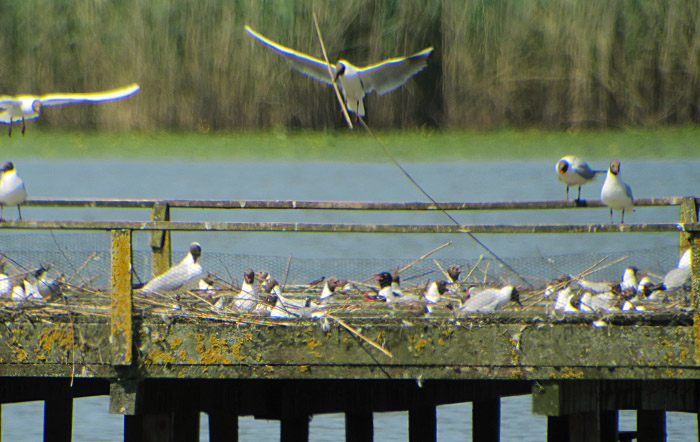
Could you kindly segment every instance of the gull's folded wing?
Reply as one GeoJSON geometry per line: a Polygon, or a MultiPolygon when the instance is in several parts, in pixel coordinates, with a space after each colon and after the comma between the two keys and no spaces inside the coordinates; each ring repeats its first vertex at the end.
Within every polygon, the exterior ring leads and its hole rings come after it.
{"type": "Polygon", "coordinates": [[[102,102],[122,99],[130,96],[139,91],[140,86],[135,83],[124,87],[101,92],[85,93],[59,93],[49,94],[38,97],[41,102],[42,106],[55,106],[75,103],[90,102],[102,102]]]}
{"type": "MultiPolygon", "coordinates": [[[[323,61],[278,44],[253,31],[250,27],[245,26],[246,32],[260,42],[273,49],[286,58],[287,60],[296,70],[317,80],[328,84],[332,84],[328,71],[328,65],[323,61]]],[[[335,65],[331,65],[331,69],[335,74],[335,65]]]]}
{"type": "Polygon", "coordinates": [[[427,59],[433,51],[432,46],[424,50],[409,57],[389,59],[378,64],[366,67],[359,70],[359,74],[366,93],[375,91],[380,95],[390,92],[396,89],[406,82],[409,78],[422,70],[427,64],[427,59]]]}

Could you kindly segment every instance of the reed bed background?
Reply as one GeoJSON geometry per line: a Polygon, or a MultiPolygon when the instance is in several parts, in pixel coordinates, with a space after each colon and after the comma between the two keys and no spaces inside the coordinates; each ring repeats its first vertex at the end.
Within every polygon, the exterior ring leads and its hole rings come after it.
{"type": "Polygon", "coordinates": [[[331,61],[344,58],[362,66],[385,58],[411,54],[431,45],[436,49],[427,69],[399,90],[382,97],[370,96],[366,103],[369,123],[375,127],[501,128],[506,127],[550,128],[640,126],[696,123],[700,121],[700,5],[697,0],[473,0],[347,1],[223,0],[68,0],[57,2],[7,0],[0,3],[0,94],[94,91],[140,82],[143,91],[131,99],[109,104],[73,106],[58,110],[47,109],[37,124],[45,126],[156,130],[201,130],[288,127],[319,128],[341,127],[344,123],[331,89],[291,70],[279,56],[243,33],[245,23],[279,43],[321,58],[321,52],[312,22],[312,10],[317,14],[331,61]]]}

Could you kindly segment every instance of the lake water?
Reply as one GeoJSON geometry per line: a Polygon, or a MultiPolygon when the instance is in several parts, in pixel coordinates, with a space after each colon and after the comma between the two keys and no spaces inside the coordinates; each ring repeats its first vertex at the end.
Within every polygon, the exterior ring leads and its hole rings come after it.
{"type": "MultiPolygon", "coordinates": [[[[337,163],[139,162],[82,160],[68,161],[13,160],[31,195],[40,197],[284,200],[426,201],[392,164],[337,163]]],[[[223,243],[216,234],[173,234],[175,260],[194,238],[204,246],[203,265],[207,268],[207,252],[286,257],[334,259],[339,258],[415,258],[449,240],[455,242],[434,256],[444,260],[473,260],[485,252],[464,235],[404,235],[399,238],[388,235],[268,234],[231,234],[223,243]]],[[[549,161],[456,163],[412,163],[404,166],[437,201],[535,201],[564,199],[564,185],[556,180],[554,166],[558,158],[549,161]]],[[[584,235],[479,235],[480,239],[502,258],[604,253],[611,251],[664,250],[667,255],[679,241],[677,235],[632,235],[588,234],[584,235]]],[[[700,190],[700,161],[657,161],[622,159],[622,177],[632,188],[636,198],[697,195],[700,190]]],[[[328,222],[446,223],[440,213],[395,213],[391,214],[210,211],[174,211],[173,220],[309,221],[328,222]]],[[[122,441],[123,417],[108,414],[108,397],[76,399],[74,414],[74,441],[122,441]]],[[[579,211],[452,213],[461,223],[560,223],[609,222],[607,209],[579,211]]],[[[503,398],[501,441],[538,441],[545,440],[546,418],[530,415],[530,396],[503,398]]],[[[2,436],[4,440],[42,440],[43,402],[2,406],[2,436]]],[[[24,208],[23,214],[26,219],[149,219],[149,211],[24,208]]],[[[443,441],[464,440],[471,432],[471,404],[438,406],[438,440],[443,441]]],[[[390,441],[407,440],[407,416],[404,412],[375,414],[375,440],[390,441]]],[[[314,416],[310,429],[313,441],[339,440],[345,436],[343,415],[314,416]]],[[[240,440],[279,440],[279,422],[240,418],[240,440]]],[[[696,439],[696,415],[669,412],[667,421],[669,442],[696,439]]],[[[626,222],[672,222],[678,219],[678,208],[654,209],[642,208],[625,215],[626,222]]],[[[582,189],[582,199],[598,199],[603,177],[582,189]]],[[[635,424],[633,412],[621,412],[621,429],[632,430],[635,424]]],[[[589,162],[594,169],[607,169],[607,162],[589,162]]],[[[202,440],[206,442],[206,419],[202,420],[202,440]]],[[[17,214],[9,208],[4,215],[10,219],[17,214]]]]}

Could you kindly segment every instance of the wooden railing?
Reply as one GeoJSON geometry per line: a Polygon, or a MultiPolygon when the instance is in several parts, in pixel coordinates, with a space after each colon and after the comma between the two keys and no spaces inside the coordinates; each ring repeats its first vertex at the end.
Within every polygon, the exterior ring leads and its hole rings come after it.
{"type": "Polygon", "coordinates": [[[31,207],[151,209],[150,219],[142,221],[85,221],[63,220],[12,220],[0,222],[0,229],[48,230],[52,229],[109,231],[111,236],[111,341],[114,365],[129,365],[133,362],[132,237],[135,231],[151,231],[151,245],[153,256],[153,273],[160,273],[171,265],[171,231],[266,232],[299,232],[435,234],[457,234],[463,232],[485,234],[520,233],[555,234],[602,233],[679,233],[681,249],[692,245],[691,257],[694,296],[697,301],[700,291],[700,226],[697,213],[697,200],[692,197],[670,197],[636,200],[635,207],[680,207],[679,219],[669,223],[584,224],[471,224],[455,225],[446,218],[443,224],[308,223],[297,222],[170,221],[171,210],[190,209],[263,210],[403,211],[468,211],[491,210],[501,211],[518,210],[579,210],[604,207],[600,201],[580,201],[473,203],[450,202],[435,204],[415,202],[384,203],[380,202],[249,201],[126,200],[118,199],[91,200],[83,199],[32,199],[25,204],[31,207]]]}

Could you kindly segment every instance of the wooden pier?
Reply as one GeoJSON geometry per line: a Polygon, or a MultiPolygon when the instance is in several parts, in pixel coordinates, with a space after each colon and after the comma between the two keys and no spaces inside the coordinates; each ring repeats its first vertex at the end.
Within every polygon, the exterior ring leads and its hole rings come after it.
{"type": "Polygon", "coordinates": [[[106,314],[59,314],[39,320],[21,308],[3,307],[0,348],[0,403],[45,400],[44,441],[71,441],[72,401],[79,396],[110,395],[110,413],[124,415],[124,441],[198,441],[200,413],[208,413],[211,442],[238,440],[238,416],[281,420],[281,441],[307,441],[310,416],[323,413],[345,413],[346,441],[373,440],[372,412],[408,411],[409,441],[436,441],[436,405],[473,402],[473,441],[499,441],[500,398],[532,393],[532,412],[548,416],[548,441],[666,441],[665,412],[700,412],[700,318],[698,314],[700,287],[700,228],[695,197],[678,197],[636,201],[636,207],[676,206],[681,218],[658,224],[497,225],[316,223],[170,221],[171,210],[218,209],[224,210],[455,211],[490,210],[584,210],[601,207],[600,202],[471,203],[386,203],[263,201],[31,200],[26,206],[130,208],[150,209],[152,218],[142,221],[50,221],[28,220],[0,222],[0,236],[6,228],[30,231],[85,230],[109,231],[111,242],[111,286],[106,314]],[[447,313],[428,316],[406,313],[379,317],[349,313],[332,316],[322,328],[318,320],[278,321],[256,317],[188,318],[184,315],[159,316],[139,307],[132,289],[133,233],[149,231],[154,274],[169,268],[171,261],[171,232],[298,232],[419,234],[584,233],[608,234],[663,233],[679,235],[681,249],[691,247],[692,305],[682,310],[599,315],[589,314],[557,316],[537,311],[511,311],[455,317],[447,313]],[[635,434],[618,432],[618,410],[638,410],[638,427],[635,434]],[[367,339],[387,350],[391,357],[368,344],[367,339]]]}

